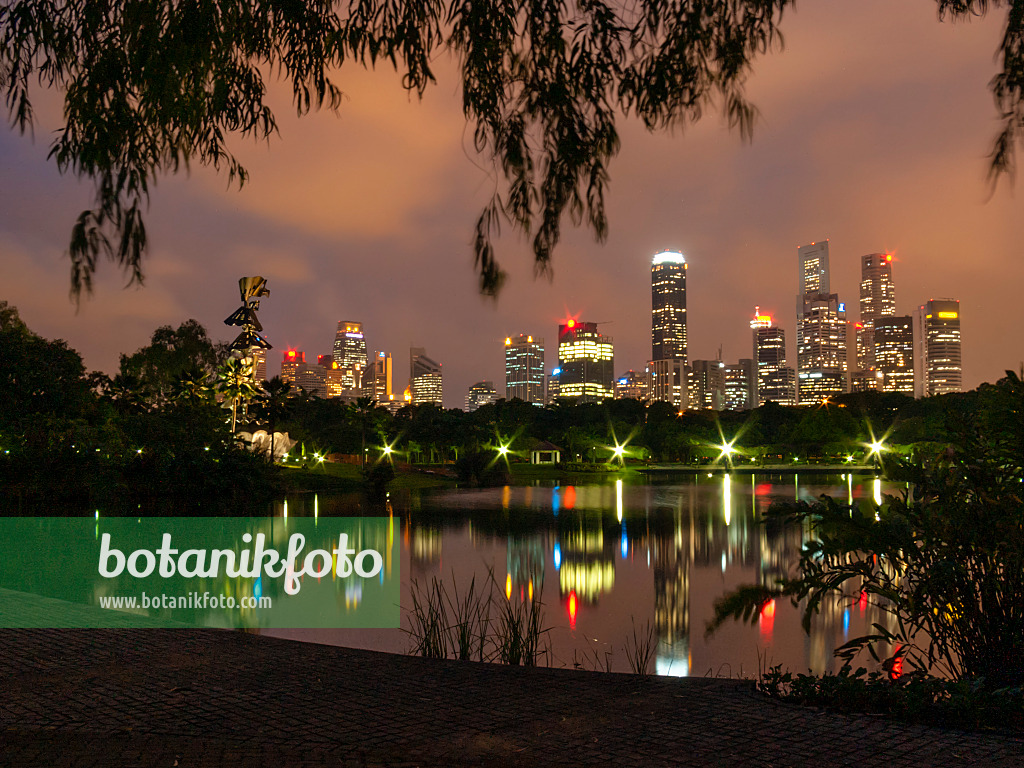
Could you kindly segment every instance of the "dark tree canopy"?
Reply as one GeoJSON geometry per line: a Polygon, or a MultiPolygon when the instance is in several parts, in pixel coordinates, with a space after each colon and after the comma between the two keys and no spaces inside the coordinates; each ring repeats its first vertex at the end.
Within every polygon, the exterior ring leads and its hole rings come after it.
{"type": "MultiPolygon", "coordinates": [[[[226,147],[230,134],[268,138],[277,130],[274,114],[266,102],[265,76],[281,77],[291,83],[296,111],[341,107],[341,93],[336,83],[346,65],[364,67],[386,64],[401,72],[406,89],[421,94],[434,79],[431,64],[448,50],[459,62],[465,113],[478,151],[494,162],[500,183],[476,223],[474,251],[482,291],[495,294],[503,278],[492,244],[503,221],[531,235],[538,272],[546,271],[566,213],[575,224],[586,222],[600,240],[607,232],[604,199],[610,159],[618,152],[617,118],[636,117],[652,130],[694,122],[709,106],[720,105],[730,124],[749,137],[756,112],[744,96],[744,84],[754,57],[782,44],[778,26],[790,0],[639,0],[633,3],[545,0],[114,0],[3,0],[0,4],[0,83],[13,125],[25,132],[32,124],[32,88],[53,86],[64,94],[64,125],[50,151],[60,170],[95,181],[95,206],[79,214],[70,238],[72,292],[89,291],[98,260],[105,256],[141,283],[147,239],[143,216],[153,182],[194,162],[225,171],[231,181],[243,184],[248,174],[226,147]]],[[[1024,0],[937,0],[939,18],[961,19],[1007,8],[1006,30],[1000,49],[1001,69],[992,86],[1002,125],[991,155],[993,175],[1014,171],[1014,148],[1024,130],[1024,0]]]]}

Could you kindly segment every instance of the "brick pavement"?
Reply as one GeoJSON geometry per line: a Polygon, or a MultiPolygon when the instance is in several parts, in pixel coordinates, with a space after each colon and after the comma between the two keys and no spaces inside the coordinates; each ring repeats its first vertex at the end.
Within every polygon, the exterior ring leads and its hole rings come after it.
{"type": "Polygon", "coordinates": [[[651,678],[551,669],[531,670],[470,663],[433,661],[214,630],[6,630],[0,631],[0,766],[114,767],[331,766],[354,768],[430,766],[759,766],[778,768],[790,766],[1024,766],[1024,738],[952,731],[895,723],[883,718],[832,714],[765,700],[744,683],[724,680],[651,678]]]}

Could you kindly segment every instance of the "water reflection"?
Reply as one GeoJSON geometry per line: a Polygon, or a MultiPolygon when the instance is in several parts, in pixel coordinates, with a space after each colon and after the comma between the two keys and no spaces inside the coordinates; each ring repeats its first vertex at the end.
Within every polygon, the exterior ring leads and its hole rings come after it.
{"type": "MultiPolygon", "coordinates": [[[[394,501],[402,526],[403,606],[408,607],[410,579],[424,585],[434,577],[457,585],[461,595],[474,577],[479,585],[489,581],[509,600],[527,601],[536,596],[543,601],[552,662],[567,667],[583,658],[602,668],[607,660],[616,671],[629,671],[624,645],[635,627],[653,626],[657,641],[655,671],[664,675],[753,674],[761,667],[780,663],[796,671],[837,669],[831,650],[881,619],[864,598],[851,605],[826,604],[805,636],[796,611],[788,602],[765,605],[754,626],[729,624],[707,639],[703,633],[717,597],[743,583],[771,584],[793,570],[809,531],[799,526],[761,525],[758,518],[775,500],[796,499],[814,500],[824,492],[840,501],[868,504],[889,488],[877,478],[848,475],[831,478],[809,475],[780,477],[724,475],[693,477],[674,485],[628,485],[620,479],[603,485],[504,488],[426,493],[394,501]]],[[[325,642],[404,652],[408,643],[401,631],[319,631],[280,633],[325,642]]],[[[340,500],[326,514],[351,514],[340,500]]]]}

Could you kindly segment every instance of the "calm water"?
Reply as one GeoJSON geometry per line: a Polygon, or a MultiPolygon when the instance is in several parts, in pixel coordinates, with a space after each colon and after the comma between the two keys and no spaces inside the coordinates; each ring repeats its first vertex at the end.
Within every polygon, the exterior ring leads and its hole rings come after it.
{"type": "MultiPolygon", "coordinates": [[[[897,492],[900,488],[866,476],[816,477],[809,479],[735,475],[678,479],[674,484],[630,485],[615,480],[601,485],[456,490],[391,496],[388,507],[401,522],[401,557],[403,625],[410,602],[410,580],[426,585],[435,577],[463,592],[475,575],[478,586],[493,574],[497,590],[521,601],[536,591],[543,601],[550,664],[630,671],[624,646],[635,628],[653,626],[657,639],[655,672],[666,675],[753,675],[763,666],[778,664],[793,670],[822,672],[839,668],[831,651],[882,618],[867,604],[827,606],[805,635],[796,609],[786,602],[767,607],[753,626],[731,623],[705,638],[705,627],[717,598],[741,584],[767,583],[794,567],[807,532],[796,527],[771,532],[758,523],[759,515],[778,499],[814,499],[824,492],[841,501],[866,502],[878,494],[897,492]]],[[[400,630],[276,630],[274,635],[316,642],[405,653],[410,639],[400,630]]],[[[319,496],[288,500],[290,514],[351,515],[360,502],[356,498],[319,496]]]]}

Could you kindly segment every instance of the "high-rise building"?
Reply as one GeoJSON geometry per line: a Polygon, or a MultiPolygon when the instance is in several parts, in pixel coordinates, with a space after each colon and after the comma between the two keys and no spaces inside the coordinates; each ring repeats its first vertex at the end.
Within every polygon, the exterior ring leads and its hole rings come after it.
{"type": "Polygon", "coordinates": [[[797,298],[797,399],[800,404],[819,402],[833,395],[848,391],[847,328],[845,303],[840,302],[837,294],[829,292],[829,241],[798,247],[799,280],[801,293],[797,298]]]}
{"type": "Polygon", "coordinates": [[[363,378],[362,396],[371,398],[382,407],[395,400],[392,387],[393,371],[392,356],[385,352],[376,352],[363,378]]]}
{"type": "Polygon", "coordinates": [[[580,403],[599,402],[614,397],[614,351],[612,339],[598,332],[596,323],[578,322],[572,319],[559,326],[559,353],[558,398],[570,398],[580,403]]]}
{"type": "Polygon", "coordinates": [[[333,348],[333,359],[341,369],[357,366],[365,369],[367,362],[367,350],[361,322],[339,321],[333,348]]]}
{"type": "Polygon", "coordinates": [[[333,348],[333,359],[342,374],[345,389],[356,390],[362,388],[362,378],[367,366],[367,354],[366,345],[361,323],[350,321],[339,321],[333,348]]]}
{"type": "Polygon", "coordinates": [[[689,407],[689,398],[688,373],[685,361],[679,358],[665,358],[648,362],[647,370],[649,381],[649,400],[671,403],[678,411],[682,411],[689,407]]]}
{"type": "Polygon", "coordinates": [[[638,372],[630,369],[616,379],[614,388],[615,392],[615,399],[646,399],[648,396],[649,383],[648,382],[649,375],[646,371],[638,372]]]}
{"type": "Polygon", "coordinates": [[[254,348],[251,353],[253,359],[254,373],[254,377],[257,384],[267,381],[266,349],[254,348]]]}
{"type": "Polygon", "coordinates": [[[869,370],[876,367],[875,361],[874,324],[879,318],[895,316],[895,296],[892,278],[892,263],[893,255],[889,253],[874,253],[865,255],[861,259],[860,310],[860,321],[856,327],[857,331],[856,347],[857,351],[857,368],[861,370],[869,370]]]}
{"type": "Polygon", "coordinates": [[[479,407],[496,402],[497,398],[497,394],[492,381],[481,381],[472,385],[468,391],[465,400],[465,413],[471,413],[476,411],[479,407]]]}
{"type": "Polygon", "coordinates": [[[755,401],[758,406],[770,401],[783,405],[795,405],[795,374],[793,368],[787,367],[785,330],[774,326],[771,315],[760,313],[760,308],[755,306],[755,315],[750,324],[753,337],[753,358],[756,371],[755,376],[755,401]]]}
{"type": "Polygon", "coordinates": [[[915,393],[918,397],[938,395],[962,391],[962,368],[959,300],[951,299],[929,300],[916,310],[914,316],[913,336],[915,348],[915,393]]]}
{"type": "Polygon", "coordinates": [[[531,335],[519,334],[519,336],[505,338],[506,399],[510,400],[516,398],[540,406],[545,404],[544,389],[544,342],[542,338],[535,338],[531,335]]]}
{"type": "Polygon", "coordinates": [[[689,367],[689,407],[697,409],[710,409],[718,411],[723,410],[725,397],[725,364],[720,360],[693,360],[689,367]]]}
{"type": "Polygon", "coordinates": [[[830,291],[829,240],[825,240],[798,247],[799,277],[799,296],[822,293],[827,295],[830,291]]]}
{"type": "Polygon", "coordinates": [[[547,404],[555,404],[558,400],[560,396],[560,389],[559,385],[560,381],[561,369],[556,367],[552,369],[547,381],[547,404]]]}
{"type": "Polygon", "coordinates": [[[411,404],[416,405],[431,403],[443,406],[443,393],[442,368],[441,364],[426,356],[424,348],[410,347],[410,378],[411,404]]]}
{"type": "Polygon", "coordinates": [[[915,389],[913,317],[909,316],[891,316],[875,319],[873,328],[875,367],[881,378],[880,389],[886,392],[896,392],[913,396],[915,389]]]}
{"type": "Polygon", "coordinates": [[[294,383],[296,379],[296,374],[299,366],[305,364],[305,357],[304,352],[292,349],[288,349],[283,353],[283,357],[281,369],[281,380],[287,383],[294,383]]]}
{"type": "Polygon", "coordinates": [[[683,254],[673,251],[662,251],[652,258],[652,360],[679,358],[686,364],[687,356],[686,276],[687,265],[683,254]]]}
{"type": "Polygon", "coordinates": [[[727,410],[743,411],[755,407],[755,383],[756,379],[754,361],[744,358],[735,363],[725,365],[725,389],[723,406],[727,410]]]}

